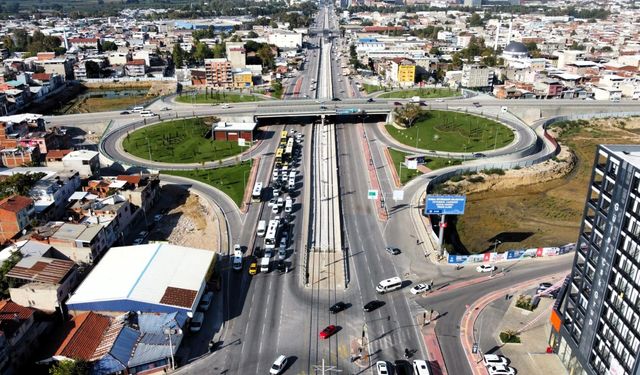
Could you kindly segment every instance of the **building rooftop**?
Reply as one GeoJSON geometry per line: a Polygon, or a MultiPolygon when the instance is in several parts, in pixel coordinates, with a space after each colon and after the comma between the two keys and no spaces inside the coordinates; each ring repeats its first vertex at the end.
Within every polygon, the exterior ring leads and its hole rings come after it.
{"type": "Polygon", "coordinates": [[[87,361],[91,360],[95,352],[102,340],[103,335],[110,325],[110,318],[106,316],[100,315],[89,311],[88,313],[80,314],[67,323],[65,328],[68,332],[64,340],[55,352],[55,355],[69,358],[86,360],[87,361]]]}
{"type": "Polygon", "coordinates": [[[75,264],[73,261],[69,260],[56,259],[43,257],[25,257],[18,262],[6,275],[8,277],[35,282],[54,284],[60,284],[67,274],[74,268],[75,264]]]}
{"type": "Polygon", "coordinates": [[[87,150],[77,150],[71,152],[65,156],[64,155],[63,160],[90,160],[95,157],[97,157],[99,153],[95,151],[87,150]]]}
{"type": "Polygon", "coordinates": [[[623,160],[639,169],[640,169],[640,145],[602,145],[602,147],[608,150],[623,160]]]}
{"type": "Polygon", "coordinates": [[[68,307],[73,310],[116,311],[129,311],[131,306],[135,306],[136,311],[167,312],[178,310],[194,311],[204,281],[215,258],[216,252],[167,244],[149,244],[147,245],[117,247],[111,248],[78,288],[67,302],[68,307]]]}
{"type": "Polygon", "coordinates": [[[0,209],[3,210],[15,213],[17,213],[33,204],[33,200],[30,198],[18,195],[13,195],[15,196],[8,197],[0,201],[0,209]]]}
{"type": "Polygon", "coordinates": [[[213,131],[218,131],[253,131],[257,123],[251,122],[232,123],[230,122],[219,122],[215,124],[213,131]]]}

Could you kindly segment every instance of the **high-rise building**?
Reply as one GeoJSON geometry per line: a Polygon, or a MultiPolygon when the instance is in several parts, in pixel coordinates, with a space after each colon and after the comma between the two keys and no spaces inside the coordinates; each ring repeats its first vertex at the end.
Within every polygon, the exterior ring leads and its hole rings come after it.
{"type": "Polygon", "coordinates": [[[464,6],[469,7],[481,7],[482,3],[482,0],[464,0],[464,6]]]}
{"type": "Polygon", "coordinates": [[[597,151],[587,195],[572,271],[554,307],[551,318],[553,328],[550,343],[571,374],[640,374],[640,368],[640,247],[640,145],[600,145],[597,151]]]}

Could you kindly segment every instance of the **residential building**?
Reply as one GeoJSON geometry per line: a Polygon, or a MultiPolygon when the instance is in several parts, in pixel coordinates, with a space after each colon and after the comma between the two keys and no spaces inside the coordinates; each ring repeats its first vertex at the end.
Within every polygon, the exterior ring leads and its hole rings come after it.
{"type": "Polygon", "coordinates": [[[34,200],[35,211],[39,219],[45,221],[62,219],[65,214],[66,208],[69,202],[69,199],[75,191],[79,189],[81,182],[79,172],[73,171],[62,171],[64,172],[52,173],[37,181],[29,192],[29,196],[34,200]]]}
{"type": "Polygon", "coordinates": [[[638,308],[640,285],[637,281],[640,276],[640,215],[640,145],[600,145],[597,150],[590,181],[573,264],[572,270],[553,308],[551,319],[552,324],[551,345],[570,373],[591,375],[600,374],[637,374],[640,367],[640,329],[638,308]]]}
{"type": "Polygon", "coordinates": [[[226,42],[225,46],[226,48],[226,56],[231,64],[232,68],[245,68],[246,64],[246,53],[243,42],[226,42]]]}
{"type": "Polygon", "coordinates": [[[160,197],[160,180],[158,175],[117,175],[116,180],[121,181],[125,181],[126,185],[118,192],[123,196],[132,204],[142,209],[147,212],[156,204],[160,197]]]}
{"type": "Polygon", "coordinates": [[[134,77],[142,77],[146,75],[147,67],[144,59],[135,59],[129,61],[124,65],[125,71],[127,76],[134,77]]]}
{"type": "Polygon", "coordinates": [[[216,252],[167,244],[150,244],[136,246],[114,247],[109,250],[74,292],[66,303],[69,310],[78,313],[86,311],[100,312],[111,315],[131,311],[151,313],[194,313],[215,265],[216,252]]]}
{"type": "Polygon", "coordinates": [[[234,88],[248,88],[253,87],[253,77],[252,72],[246,69],[233,69],[233,79],[234,83],[233,84],[234,88]]]}
{"type": "Polygon", "coordinates": [[[77,263],[83,263],[90,264],[101,257],[104,252],[112,245],[107,241],[103,225],[95,224],[81,224],[58,222],[48,222],[47,224],[34,228],[31,234],[31,239],[54,247],[67,257],[77,263]]]}
{"type": "Polygon", "coordinates": [[[232,64],[225,58],[214,58],[212,59],[205,59],[204,63],[205,65],[205,70],[207,85],[211,87],[226,88],[233,86],[232,64]]]}
{"type": "Polygon", "coordinates": [[[12,148],[7,148],[0,150],[0,156],[2,161],[2,165],[6,167],[11,168],[26,166],[35,164],[39,164],[41,160],[41,155],[38,147],[27,147],[19,146],[12,148]]]}
{"type": "Polygon", "coordinates": [[[31,198],[18,195],[13,195],[15,196],[8,197],[0,201],[0,241],[5,242],[13,238],[29,226],[35,212],[33,201],[31,198]]]}
{"type": "Polygon", "coordinates": [[[494,73],[493,69],[485,66],[479,65],[464,64],[462,71],[461,86],[467,88],[474,88],[478,89],[489,88],[493,86],[494,73]]]}
{"type": "Polygon", "coordinates": [[[62,358],[87,361],[93,368],[92,373],[111,374],[138,374],[167,372],[171,365],[170,358],[176,354],[184,336],[183,331],[186,327],[187,314],[172,313],[168,314],[144,314],[128,313],[113,317],[92,312],[87,312],[76,315],[65,326],[64,335],[57,340],[58,344],[50,359],[55,360],[62,358]],[[167,329],[170,333],[171,337],[166,333],[167,329]]]}
{"type": "Polygon", "coordinates": [[[73,261],[66,259],[58,259],[45,256],[28,256],[21,259],[6,275],[12,286],[9,289],[11,300],[23,306],[29,307],[51,313],[61,310],[62,303],[74,288],[79,280],[77,266],[73,261]]]}
{"type": "Polygon", "coordinates": [[[390,61],[390,66],[391,80],[400,84],[401,85],[411,85],[415,83],[416,70],[416,66],[415,61],[410,59],[396,58],[390,61]]]}
{"type": "Polygon", "coordinates": [[[622,90],[615,88],[604,86],[593,86],[592,91],[594,95],[594,99],[599,100],[616,101],[620,101],[622,97],[622,90]]]}
{"type": "Polygon", "coordinates": [[[78,171],[81,178],[88,178],[99,174],[99,170],[100,166],[99,161],[99,152],[88,150],[77,150],[69,153],[62,158],[63,165],[65,169],[70,170],[78,171]]]}
{"type": "Polygon", "coordinates": [[[63,77],[67,80],[73,79],[73,61],[69,59],[65,58],[56,58],[52,59],[44,60],[39,60],[35,61],[35,64],[41,66],[44,70],[45,73],[52,74],[57,74],[63,77]]]}
{"type": "Polygon", "coordinates": [[[10,360],[10,368],[9,373],[13,372],[19,374],[22,366],[26,365],[39,345],[39,338],[48,325],[42,322],[36,321],[33,309],[21,306],[14,302],[6,300],[0,300],[0,336],[2,336],[7,340],[0,340],[0,344],[5,343],[8,347],[8,349],[3,348],[0,352],[8,352],[10,360]]]}
{"type": "Polygon", "coordinates": [[[98,49],[99,39],[97,38],[68,38],[68,42],[70,45],[80,49],[98,49]]]}

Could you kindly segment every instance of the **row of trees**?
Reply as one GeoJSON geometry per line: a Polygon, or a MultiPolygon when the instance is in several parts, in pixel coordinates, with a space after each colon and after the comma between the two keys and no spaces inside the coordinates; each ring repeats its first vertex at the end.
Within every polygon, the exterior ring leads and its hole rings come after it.
{"type": "Polygon", "coordinates": [[[49,51],[61,54],[65,52],[64,48],[61,45],[61,41],[58,37],[52,36],[47,36],[38,30],[33,33],[33,35],[29,35],[25,29],[14,29],[12,31],[13,37],[6,35],[2,40],[4,47],[10,50],[10,52],[23,51],[29,52],[32,56],[40,52],[45,52],[49,51]]]}
{"type": "MultiPolygon", "coordinates": [[[[179,44],[175,44],[172,53],[172,58],[175,66],[180,67],[185,65],[202,64],[205,58],[221,58],[226,57],[226,44],[224,41],[217,43],[211,48],[205,43],[197,40],[195,45],[190,53],[182,49],[179,44]]],[[[255,56],[247,56],[247,63],[259,65],[271,69],[275,67],[275,56],[271,46],[266,43],[259,43],[252,41],[246,41],[245,48],[247,54],[255,52],[255,56]]]]}

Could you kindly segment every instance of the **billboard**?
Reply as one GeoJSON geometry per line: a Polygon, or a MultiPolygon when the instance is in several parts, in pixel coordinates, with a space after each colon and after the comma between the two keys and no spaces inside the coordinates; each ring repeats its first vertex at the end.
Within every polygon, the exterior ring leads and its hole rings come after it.
{"type": "Polygon", "coordinates": [[[426,199],[425,211],[423,212],[427,215],[432,214],[459,215],[464,214],[464,210],[466,202],[466,196],[452,195],[428,195],[426,199]]]}

